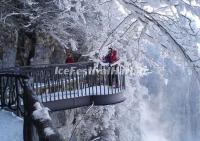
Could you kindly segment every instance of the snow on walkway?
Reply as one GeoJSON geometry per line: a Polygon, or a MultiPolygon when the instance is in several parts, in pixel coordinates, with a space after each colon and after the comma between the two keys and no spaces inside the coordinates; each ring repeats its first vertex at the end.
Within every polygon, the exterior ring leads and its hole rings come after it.
{"type": "Polygon", "coordinates": [[[0,111],[0,141],[9,141],[13,140],[14,141],[23,141],[23,120],[12,113],[7,111],[1,110],[0,111]]]}
{"type": "Polygon", "coordinates": [[[65,91],[65,90],[57,92],[52,93],[48,93],[48,91],[46,95],[46,93],[41,95],[38,95],[38,97],[42,102],[46,102],[51,101],[63,99],[75,98],[80,97],[92,95],[92,96],[99,95],[104,95],[117,94],[122,91],[120,88],[116,88],[107,86],[99,85],[101,86],[97,86],[89,87],[81,89],[68,91],[69,90],[65,91]]]}

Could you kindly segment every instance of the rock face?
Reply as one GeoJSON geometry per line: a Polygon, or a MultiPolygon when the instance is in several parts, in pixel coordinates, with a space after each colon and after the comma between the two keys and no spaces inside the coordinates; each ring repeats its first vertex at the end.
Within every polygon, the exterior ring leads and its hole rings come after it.
{"type": "Polygon", "coordinates": [[[11,67],[15,66],[16,61],[17,45],[17,39],[19,35],[18,34],[15,28],[11,28],[3,24],[0,24],[0,68],[4,68],[11,67]]]}
{"type": "Polygon", "coordinates": [[[80,141],[85,141],[97,139],[103,141],[113,141],[118,140],[119,136],[119,130],[118,126],[117,121],[119,121],[118,115],[118,111],[116,110],[114,106],[109,106],[105,107],[92,107],[90,111],[86,114],[85,113],[87,110],[87,108],[78,108],[76,109],[57,112],[52,113],[53,121],[54,121],[54,125],[57,126],[60,132],[64,137],[67,140],[71,139],[75,141],[75,140],[80,141]]]}
{"type": "Polygon", "coordinates": [[[38,64],[45,64],[60,63],[64,63],[65,55],[64,49],[48,32],[36,31],[36,37],[35,50],[35,54],[33,58],[31,60],[31,64],[35,65],[38,64]]]}
{"type": "Polygon", "coordinates": [[[59,44],[57,40],[52,37],[48,32],[36,31],[30,33],[22,30],[20,30],[3,25],[3,26],[0,27],[0,34],[1,32],[0,39],[1,40],[0,47],[0,67],[3,68],[18,66],[30,65],[43,64],[61,64],[65,63],[66,54],[66,50],[59,44]]]}
{"type": "Polygon", "coordinates": [[[35,52],[35,47],[34,49],[36,40],[35,38],[36,36],[34,32],[32,32],[28,33],[21,29],[21,30],[18,31],[18,33],[20,36],[18,37],[17,52],[16,61],[16,65],[22,66],[29,65],[30,65],[30,61],[33,56],[34,56],[35,52]]]}

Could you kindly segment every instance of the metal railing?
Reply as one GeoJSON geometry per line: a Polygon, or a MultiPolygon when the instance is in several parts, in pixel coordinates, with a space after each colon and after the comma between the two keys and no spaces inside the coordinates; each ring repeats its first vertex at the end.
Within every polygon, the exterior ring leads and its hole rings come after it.
{"type": "Polygon", "coordinates": [[[10,71],[14,70],[19,72],[29,77],[30,79],[32,88],[39,98],[43,103],[48,102],[65,99],[77,98],[86,96],[105,95],[109,95],[121,93],[125,88],[125,75],[121,66],[103,66],[99,65],[95,66],[93,62],[86,63],[66,64],[57,65],[59,64],[51,65],[43,65],[31,66],[21,67],[10,69],[10,71]],[[62,69],[61,73],[55,73],[62,69]]]}
{"type": "Polygon", "coordinates": [[[27,78],[27,77],[20,74],[8,73],[0,73],[0,107],[3,108],[7,108],[11,110],[16,112],[17,115],[23,115],[23,108],[22,104],[23,98],[22,84],[22,80],[27,78]]]}

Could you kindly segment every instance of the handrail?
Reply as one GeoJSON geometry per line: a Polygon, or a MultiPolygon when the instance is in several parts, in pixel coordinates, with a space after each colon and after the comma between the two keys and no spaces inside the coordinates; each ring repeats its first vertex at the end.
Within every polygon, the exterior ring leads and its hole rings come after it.
{"type": "MultiPolygon", "coordinates": [[[[48,107],[52,110],[56,110],[72,108],[89,105],[92,102],[94,102],[94,99],[98,100],[100,96],[105,97],[103,96],[109,95],[113,97],[112,95],[116,95],[122,93],[125,89],[125,75],[122,67],[116,65],[114,66],[106,66],[96,65],[92,62],[85,63],[69,64],[59,64],[61,65],[54,64],[50,65],[46,64],[45,65],[29,66],[16,67],[8,70],[6,75],[15,74],[20,74],[24,76],[28,76],[31,82],[31,86],[34,91],[44,105],[48,107]],[[68,103],[75,103],[71,101],[73,99],[75,100],[79,98],[85,99],[85,104],[79,104],[73,105],[62,102],[57,103],[60,105],[65,105],[65,108],[59,108],[58,105],[55,109],[55,105],[49,103],[54,102],[62,100],[68,100],[64,101],[68,103]],[[71,69],[71,67],[76,67],[73,72],[69,72],[61,74],[55,74],[56,68],[63,69],[71,69]],[[118,73],[115,74],[111,74],[112,69],[113,70],[118,73]],[[115,83],[116,87],[111,87],[115,83]],[[93,69],[97,67],[97,71],[93,69]],[[88,97],[87,99],[84,97],[88,97]],[[70,100],[71,102],[67,101],[70,100]]],[[[114,99],[107,102],[96,102],[100,105],[112,104],[124,101],[123,95],[121,95],[121,100],[113,100],[117,98],[111,98],[114,99]]],[[[6,70],[0,72],[6,73],[6,70]]]]}
{"type": "Polygon", "coordinates": [[[75,63],[63,64],[40,64],[28,66],[19,66],[7,68],[4,68],[0,70],[1,72],[5,72],[6,70],[6,72],[11,71],[12,73],[12,71],[16,72],[17,70],[28,69],[36,69],[40,68],[53,67],[66,67],[68,68],[73,67],[82,68],[80,67],[93,66],[94,64],[94,62],[90,61],[92,62],[79,62],[75,63]]]}
{"type": "Polygon", "coordinates": [[[11,77],[21,78],[25,79],[29,79],[30,78],[26,75],[20,73],[12,72],[0,72],[0,76],[11,77]]]}
{"type": "Polygon", "coordinates": [[[0,73],[0,107],[3,108],[7,108],[14,111],[18,115],[23,115],[23,108],[21,104],[21,101],[23,97],[22,91],[21,82],[22,79],[26,79],[28,77],[23,75],[15,73],[0,73]]]}
{"type": "MultiPolygon", "coordinates": [[[[65,99],[88,96],[102,95],[117,94],[121,92],[125,89],[125,81],[123,77],[125,77],[125,75],[121,67],[117,66],[110,67],[104,66],[98,66],[97,71],[93,70],[95,66],[91,65],[84,65],[82,69],[84,71],[79,71],[80,68],[75,69],[72,73],[68,72],[65,74],[55,74],[55,70],[57,66],[56,65],[54,66],[48,67],[44,69],[45,68],[38,68],[34,70],[33,69],[27,70],[23,70],[25,74],[29,75],[29,76],[32,80],[32,87],[33,89],[40,98],[42,102],[46,102],[65,99]],[[115,70],[119,72],[115,75],[110,73],[111,70],[115,70]],[[117,83],[118,81],[117,87],[113,88],[110,83],[117,83]]],[[[68,69],[68,65],[63,65],[59,68],[65,69],[68,69]]]]}

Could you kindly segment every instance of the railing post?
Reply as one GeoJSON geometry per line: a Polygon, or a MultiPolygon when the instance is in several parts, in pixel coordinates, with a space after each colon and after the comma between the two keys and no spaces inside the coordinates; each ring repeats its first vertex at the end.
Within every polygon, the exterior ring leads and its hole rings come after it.
{"type": "MultiPolygon", "coordinates": [[[[24,110],[24,126],[23,131],[24,141],[34,141],[32,140],[33,134],[32,134],[33,132],[33,126],[31,120],[31,113],[32,109],[31,111],[29,104],[30,106],[30,102],[28,96],[28,95],[24,90],[23,94],[23,98],[24,110]]],[[[24,88],[29,87],[26,85],[28,85],[26,81],[28,80],[23,80],[23,84],[25,86],[23,86],[24,88]]]]}
{"type": "Polygon", "coordinates": [[[33,134],[32,135],[33,131],[33,129],[32,131],[33,127],[31,120],[30,115],[29,116],[26,112],[24,116],[24,120],[23,135],[24,141],[34,141],[32,140],[33,134]]]}
{"type": "Polygon", "coordinates": [[[0,95],[1,105],[0,105],[2,109],[4,105],[2,104],[4,104],[3,91],[3,86],[2,88],[3,82],[2,84],[3,79],[0,75],[0,95]]]}
{"type": "Polygon", "coordinates": [[[17,113],[18,117],[19,115],[19,106],[20,102],[19,99],[20,101],[19,96],[19,91],[18,80],[15,76],[15,87],[16,99],[17,113]]]}
{"type": "Polygon", "coordinates": [[[125,90],[126,86],[126,77],[125,79],[126,75],[124,71],[125,70],[122,70],[123,72],[123,80],[124,84],[123,82],[124,87],[123,87],[125,90]]]}
{"type": "Polygon", "coordinates": [[[5,80],[4,76],[2,76],[1,81],[2,85],[1,83],[2,87],[1,92],[2,96],[1,100],[2,98],[2,104],[1,102],[2,106],[3,109],[6,105],[5,99],[6,101],[5,94],[7,86],[7,79],[5,83],[4,80],[5,82],[4,78],[5,80]]]}
{"type": "Polygon", "coordinates": [[[90,89],[90,85],[91,87],[90,83],[91,81],[90,80],[90,76],[91,78],[89,71],[89,66],[87,66],[87,75],[86,79],[87,77],[87,81],[89,92],[88,96],[89,95],[91,94],[90,89]]]}

